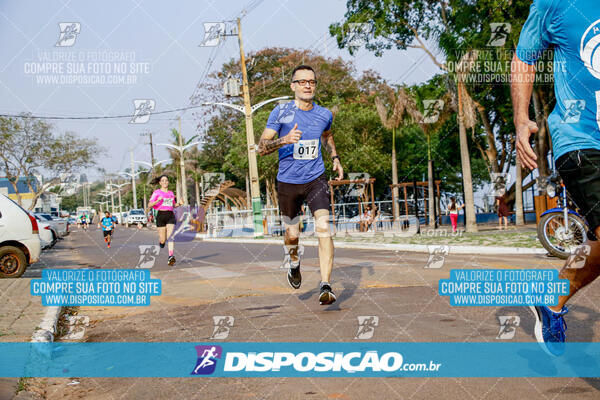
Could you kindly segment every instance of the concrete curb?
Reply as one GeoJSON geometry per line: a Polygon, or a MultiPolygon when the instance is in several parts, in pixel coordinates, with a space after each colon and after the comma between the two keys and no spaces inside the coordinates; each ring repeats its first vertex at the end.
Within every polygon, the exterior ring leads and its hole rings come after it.
{"type": "MultiPolygon", "coordinates": [[[[523,248],[511,247],[489,246],[449,246],[449,254],[470,254],[483,255],[526,254],[530,255],[539,254],[543,255],[548,253],[545,249],[537,248],[523,248]]],[[[397,244],[385,243],[354,243],[338,241],[334,243],[336,248],[358,249],[371,250],[400,251],[429,253],[431,249],[440,247],[440,245],[397,244]]],[[[257,244],[264,244],[283,245],[283,239],[250,239],[238,238],[234,239],[208,238],[203,239],[207,242],[215,242],[257,244]]],[[[319,242],[313,239],[305,240],[301,240],[301,244],[305,246],[317,246],[319,242]]]]}
{"type": "MultiPolygon", "coordinates": [[[[57,327],[58,319],[62,311],[63,307],[59,306],[48,306],[44,316],[38,327],[33,333],[31,339],[31,343],[48,343],[53,342],[57,331],[57,327]]],[[[12,400],[41,400],[44,398],[36,393],[25,390],[21,390],[12,397],[12,400]]],[[[42,354],[39,355],[50,359],[51,355],[51,351],[47,355],[45,349],[40,349],[42,354]]]]}
{"type": "Polygon", "coordinates": [[[53,342],[56,332],[58,319],[62,311],[62,306],[52,306],[47,308],[46,314],[43,317],[38,329],[36,329],[32,335],[32,339],[31,342],[53,342]]]}

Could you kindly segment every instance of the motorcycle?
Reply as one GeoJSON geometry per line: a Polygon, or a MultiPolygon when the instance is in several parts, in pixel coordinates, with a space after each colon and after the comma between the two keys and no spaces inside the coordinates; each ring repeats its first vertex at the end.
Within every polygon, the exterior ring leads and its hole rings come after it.
{"type": "Polygon", "coordinates": [[[547,180],[545,190],[547,195],[552,198],[558,196],[558,207],[553,208],[546,211],[541,215],[537,228],[537,232],[538,238],[545,249],[552,255],[562,259],[567,259],[577,247],[585,241],[587,234],[588,226],[584,218],[578,213],[575,205],[568,196],[566,189],[560,177],[557,173],[553,173],[547,180]]]}

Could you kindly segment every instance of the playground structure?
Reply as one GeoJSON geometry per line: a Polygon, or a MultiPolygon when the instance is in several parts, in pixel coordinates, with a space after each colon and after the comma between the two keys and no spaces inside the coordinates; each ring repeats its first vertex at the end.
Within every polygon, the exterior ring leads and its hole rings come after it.
{"type": "Polygon", "coordinates": [[[358,185],[353,189],[361,193],[358,197],[359,214],[363,214],[363,203],[371,203],[373,210],[375,210],[374,183],[376,179],[374,178],[364,178],[362,179],[351,179],[333,180],[329,180],[330,197],[332,216],[332,221],[335,225],[335,209],[334,188],[345,185],[358,185]],[[362,187],[357,186],[362,184],[362,187]]]}
{"type": "Polygon", "coordinates": [[[214,200],[219,200],[224,204],[224,208],[230,211],[234,206],[238,209],[247,209],[247,203],[246,192],[233,187],[236,184],[232,181],[228,180],[221,183],[216,187],[207,190],[204,197],[200,202],[199,206],[203,207],[207,213],[212,208],[214,200]]]}
{"type": "MultiPolygon", "coordinates": [[[[392,190],[392,199],[394,219],[402,213],[396,209],[401,202],[395,197],[394,188],[402,189],[404,197],[403,207],[405,216],[413,215],[418,218],[421,215],[420,210],[422,209],[427,222],[429,210],[428,204],[429,200],[429,181],[422,181],[420,182],[414,181],[388,185],[392,190]],[[412,189],[412,210],[409,211],[409,200],[408,189],[412,189]],[[419,199],[423,199],[423,207],[419,207],[419,199]],[[419,196],[419,192],[422,192],[422,196],[419,196]]],[[[439,200],[440,202],[440,188],[441,180],[435,180],[434,183],[435,187],[434,194],[434,217],[436,220],[440,213],[439,200]]]]}
{"type": "MultiPolygon", "coordinates": [[[[428,181],[406,182],[389,185],[391,189],[395,187],[403,191],[400,196],[395,197],[392,190],[392,200],[376,201],[374,190],[375,178],[367,177],[355,179],[329,180],[328,184],[330,192],[331,210],[331,220],[335,231],[348,233],[356,230],[362,222],[362,216],[368,203],[374,211],[372,231],[388,231],[405,230],[405,225],[410,221],[409,225],[427,223],[429,211],[428,181]],[[351,203],[344,201],[336,204],[336,189],[349,185],[347,189],[357,201],[351,203]]],[[[200,233],[207,230],[210,235],[218,235],[220,231],[229,231],[232,236],[249,234],[253,231],[252,220],[252,211],[247,206],[247,195],[245,191],[233,187],[235,182],[225,181],[206,192],[199,205],[203,210],[197,214],[197,220],[190,221],[200,233]],[[215,208],[215,199],[223,206],[215,208]]],[[[281,234],[283,227],[280,220],[279,209],[275,208],[263,208],[263,217],[264,231],[276,235],[281,234]]],[[[435,219],[439,221],[440,211],[440,180],[435,180],[434,185],[435,219]]],[[[314,228],[314,222],[310,210],[306,210],[306,215],[303,216],[304,226],[314,228]]]]}

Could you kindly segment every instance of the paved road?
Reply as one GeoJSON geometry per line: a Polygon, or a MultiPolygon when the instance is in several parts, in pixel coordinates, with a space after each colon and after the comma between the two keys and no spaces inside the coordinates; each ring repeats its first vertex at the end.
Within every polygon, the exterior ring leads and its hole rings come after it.
{"type": "MultiPolygon", "coordinates": [[[[214,330],[213,316],[231,316],[235,321],[225,341],[357,341],[358,316],[377,316],[380,320],[370,341],[420,342],[495,342],[499,331],[499,316],[514,315],[522,318],[513,341],[532,341],[533,319],[526,309],[502,307],[451,307],[446,299],[437,295],[437,280],[448,277],[451,268],[491,267],[496,268],[557,268],[562,262],[543,256],[480,256],[448,255],[441,269],[426,269],[428,254],[337,249],[332,282],[339,301],[325,308],[317,303],[319,275],[316,248],[307,246],[303,260],[303,282],[301,290],[293,291],[285,282],[285,271],[280,268],[283,251],[281,246],[206,242],[176,243],[176,268],[167,266],[165,249],[161,252],[151,270],[153,277],[163,280],[163,295],[153,299],[150,307],[81,307],[78,315],[90,317],[83,341],[210,341],[214,330]]],[[[294,378],[113,379],[85,378],[76,385],[67,385],[71,379],[44,379],[35,381],[50,399],[82,397],[93,399],[114,398],[187,398],[209,399],[268,398],[304,399],[308,398],[373,399],[403,398],[420,399],[442,398],[451,399],[516,399],[599,398],[600,383],[597,379],[561,378],[482,379],[372,378],[294,378]]],[[[77,231],[59,245],[63,248],[46,257],[46,267],[95,268],[136,267],[140,261],[140,247],[156,244],[156,231],[123,228],[117,231],[111,249],[106,249],[99,230],[77,231]]],[[[598,341],[598,283],[594,283],[572,301],[568,320],[570,341],[598,341]]],[[[42,269],[32,268],[27,275],[39,276],[42,269]]]]}

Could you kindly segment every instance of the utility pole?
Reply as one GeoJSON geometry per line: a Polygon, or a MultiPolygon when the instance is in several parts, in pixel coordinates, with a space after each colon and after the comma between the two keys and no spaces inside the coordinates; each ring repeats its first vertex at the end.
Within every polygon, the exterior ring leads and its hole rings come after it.
{"type": "Polygon", "coordinates": [[[242,73],[244,105],[245,111],[247,146],[249,162],[250,190],[252,199],[252,204],[254,227],[254,237],[262,237],[264,233],[263,229],[262,214],[262,207],[261,203],[256,154],[251,105],[249,92],[247,71],[246,69],[241,28],[241,19],[238,17],[237,22],[238,39],[240,51],[240,60],[242,73]]]}
{"type": "Polygon", "coordinates": [[[149,137],[149,140],[151,156],[151,162],[153,166],[155,161],[153,149],[152,134],[151,132],[148,133],[149,137]]]}
{"type": "Polygon", "coordinates": [[[137,210],[137,201],[136,188],[135,173],[135,169],[133,153],[133,148],[131,151],[130,149],[131,169],[132,186],[133,198],[133,208],[137,210]]]}
{"type": "Polygon", "coordinates": [[[112,188],[113,184],[112,183],[112,178],[109,179],[110,191],[111,205],[112,213],[116,212],[115,211],[114,198],[112,188]]]}
{"type": "MultiPolygon", "coordinates": [[[[187,188],[185,168],[184,153],[182,150],[180,153],[180,158],[181,180],[181,185],[183,202],[186,207],[188,204],[187,188]]],[[[181,148],[183,148],[182,130],[181,123],[181,117],[178,117],[179,123],[179,128],[178,143],[181,148]]]]}

